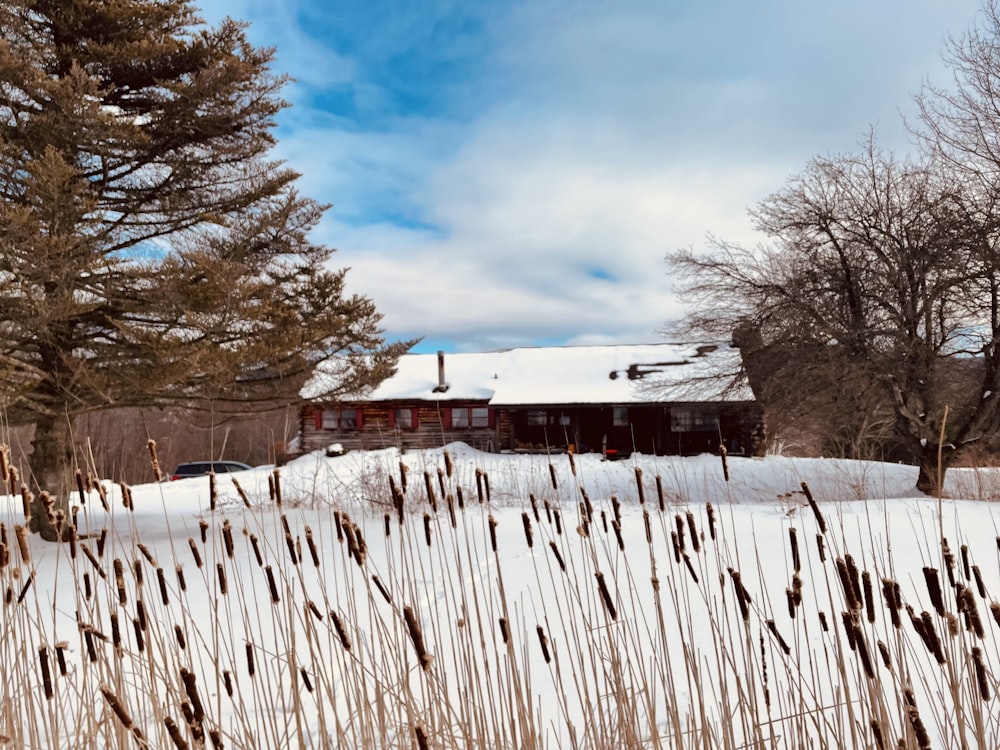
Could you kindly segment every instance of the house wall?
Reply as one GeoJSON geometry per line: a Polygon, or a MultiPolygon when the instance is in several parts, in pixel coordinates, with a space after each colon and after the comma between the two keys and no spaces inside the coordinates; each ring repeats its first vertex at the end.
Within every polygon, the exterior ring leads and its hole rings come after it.
{"type": "Polygon", "coordinates": [[[429,404],[401,402],[397,403],[343,404],[333,408],[320,405],[308,405],[303,408],[301,422],[302,450],[306,452],[325,449],[332,444],[339,443],[347,450],[373,450],[393,447],[408,450],[440,447],[449,443],[459,441],[485,451],[497,451],[500,447],[498,435],[496,410],[491,410],[490,425],[486,427],[463,427],[450,424],[450,410],[454,408],[485,408],[485,402],[444,402],[429,404]],[[325,409],[355,409],[362,414],[360,426],[352,429],[327,429],[320,426],[317,416],[325,409]],[[394,424],[392,413],[397,409],[412,409],[416,416],[416,428],[407,428],[394,424]]]}

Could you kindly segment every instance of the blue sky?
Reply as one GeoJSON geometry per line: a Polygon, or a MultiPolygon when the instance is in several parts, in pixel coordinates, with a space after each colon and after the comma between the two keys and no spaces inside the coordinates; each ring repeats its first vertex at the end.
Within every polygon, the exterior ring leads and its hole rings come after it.
{"type": "Polygon", "coordinates": [[[295,77],[285,93],[294,106],[281,115],[277,155],[302,173],[301,191],[332,206],[315,239],[336,248],[335,265],[350,267],[349,288],[374,298],[390,338],[426,337],[419,350],[473,351],[524,345],[645,342],[660,340],[659,330],[680,311],[663,258],[670,250],[704,247],[707,234],[755,244],[745,210],[778,188],[812,155],[854,151],[872,125],[883,144],[904,152],[912,150],[901,117],[913,114],[912,95],[926,78],[942,84],[949,79],[940,57],[948,34],[959,35],[975,20],[979,0],[842,0],[836,4],[799,0],[608,0],[495,2],[351,0],[209,0],[200,4],[209,22],[228,14],[248,21],[253,43],[277,47],[277,70],[295,77]]]}

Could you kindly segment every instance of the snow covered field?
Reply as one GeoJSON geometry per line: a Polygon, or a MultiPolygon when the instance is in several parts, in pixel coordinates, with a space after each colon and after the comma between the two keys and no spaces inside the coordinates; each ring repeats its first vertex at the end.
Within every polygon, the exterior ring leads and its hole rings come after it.
{"type": "Polygon", "coordinates": [[[20,497],[5,497],[0,558],[5,598],[0,657],[6,675],[0,732],[13,747],[323,747],[793,747],[996,747],[1000,741],[996,695],[1000,578],[994,498],[1000,497],[1000,470],[949,471],[946,501],[914,496],[915,468],[864,462],[780,458],[728,460],[710,456],[602,462],[599,456],[511,456],[480,453],[456,443],[441,451],[307,455],[279,469],[236,473],[247,502],[222,474],[213,500],[208,477],[131,488],[132,510],[124,508],[120,488],[108,485],[108,512],[94,491],[79,508],[80,541],[56,546],[28,537],[22,551],[14,528],[23,522],[20,497]]]}

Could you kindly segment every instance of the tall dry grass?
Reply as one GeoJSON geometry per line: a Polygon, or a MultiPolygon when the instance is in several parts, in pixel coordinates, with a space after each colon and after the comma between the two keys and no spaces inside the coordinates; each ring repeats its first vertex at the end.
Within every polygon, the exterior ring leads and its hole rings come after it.
{"type": "MultiPolygon", "coordinates": [[[[209,486],[211,510],[189,529],[169,511],[155,528],[136,521],[127,487],[83,479],[74,501],[74,531],[61,546],[42,546],[27,537],[15,513],[0,525],[0,660],[6,676],[0,697],[0,742],[12,747],[453,748],[996,748],[1000,743],[996,699],[1000,606],[989,589],[998,586],[996,549],[971,549],[957,531],[942,537],[943,518],[924,524],[919,568],[906,568],[894,557],[893,530],[874,506],[859,537],[806,484],[789,488],[791,507],[781,539],[757,537],[730,503],[696,505],[680,478],[645,474],[637,464],[631,492],[610,495],[567,455],[558,458],[570,466],[500,482],[479,467],[457,466],[447,452],[427,455],[421,466],[380,464],[343,505],[327,495],[332,485],[289,486],[276,469],[262,498],[217,476],[209,486]]],[[[8,460],[0,460],[2,479],[12,497],[23,493],[17,473],[8,460]]]]}

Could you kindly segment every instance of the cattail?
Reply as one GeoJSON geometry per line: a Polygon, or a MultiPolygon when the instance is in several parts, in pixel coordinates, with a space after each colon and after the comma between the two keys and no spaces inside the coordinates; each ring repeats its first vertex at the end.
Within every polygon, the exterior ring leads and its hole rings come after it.
{"type": "Polygon", "coordinates": [[[268,565],[265,569],[266,578],[271,600],[273,604],[278,604],[280,600],[273,571],[272,566],[268,565]]]}
{"type": "Polygon", "coordinates": [[[887,609],[889,609],[892,625],[897,629],[901,627],[901,623],[899,615],[899,611],[901,607],[901,602],[898,584],[893,580],[889,578],[882,578],[882,589],[887,609]]]}
{"type": "Polygon", "coordinates": [[[127,510],[131,511],[134,510],[131,489],[124,481],[118,483],[120,491],[123,507],[127,510]]]}
{"type": "Polygon", "coordinates": [[[685,553],[683,553],[682,556],[686,567],[692,579],[695,584],[699,583],[699,579],[691,561],[690,557],[685,553]]]}
{"type": "Polygon", "coordinates": [[[793,572],[796,573],[800,572],[800,558],[797,537],[797,529],[791,526],[788,530],[793,566],[793,572]]]}
{"type": "Polygon", "coordinates": [[[732,568],[728,568],[729,573],[738,602],[740,609],[742,618],[745,622],[749,622],[749,610],[750,598],[749,594],[743,585],[740,572],[732,568]]]}
{"type": "Polygon", "coordinates": [[[561,514],[559,508],[553,508],[553,519],[555,524],[556,530],[557,535],[562,535],[562,529],[561,514]]]}
{"type": "Polygon", "coordinates": [[[708,520],[710,537],[713,541],[716,540],[716,531],[715,520],[716,520],[714,508],[711,503],[706,503],[706,512],[708,520]]]}
{"type": "Polygon", "coordinates": [[[930,613],[925,611],[921,613],[921,620],[923,627],[924,642],[930,652],[932,653],[939,664],[943,664],[946,662],[942,647],[931,617],[930,613]]]}
{"type": "Polygon", "coordinates": [[[574,457],[574,452],[571,448],[567,453],[568,458],[572,476],[577,477],[577,470],[574,457]]]}
{"type": "Polygon", "coordinates": [[[549,471],[552,488],[554,491],[558,491],[558,482],[556,470],[554,466],[551,461],[548,464],[549,471]]]}
{"type": "Polygon", "coordinates": [[[81,505],[86,505],[86,491],[84,477],[81,470],[77,469],[75,472],[75,479],[80,500],[81,505]]]}
{"type": "MultiPolygon", "coordinates": [[[[314,567],[319,568],[320,566],[320,560],[318,554],[318,550],[316,546],[311,528],[306,524],[304,531],[307,544],[314,567]]],[[[386,528],[386,535],[388,536],[389,515],[385,514],[386,528]]]]}
{"type": "Polygon", "coordinates": [[[640,467],[636,466],[634,470],[637,489],[639,504],[641,505],[645,504],[645,500],[644,489],[642,481],[642,470],[640,467]]]}
{"type": "Polygon", "coordinates": [[[608,613],[612,620],[617,620],[617,611],[607,586],[603,573],[599,571],[595,574],[602,600],[608,613]]]}
{"type": "Polygon", "coordinates": [[[31,557],[27,539],[27,528],[20,525],[15,525],[14,530],[15,535],[21,560],[24,565],[30,565],[31,561],[31,557]]]}
{"type": "Polygon", "coordinates": [[[348,634],[340,617],[335,612],[331,611],[330,616],[338,636],[345,651],[351,652],[351,643],[348,634]]]}
{"type": "Polygon", "coordinates": [[[128,593],[125,587],[125,578],[124,567],[121,560],[116,557],[112,564],[115,574],[115,586],[118,590],[118,603],[123,606],[128,603],[128,593]]]}
{"type": "Polygon", "coordinates": [[[802,490],[813,512],[821,533],[825,534],[827,529],[826,522],[806,482],[802,482],[801,485],[802,490]]]}
{"type": "Polygon", "coordinates": [[[883,737],[879,722],[873,718],[869,723],[875,742],[876,747],[880,750],[885,750],[885,746],[883,737]]]}
{"type": "Polygon", "coordinates": [[[672,530],[671,535],[671,541],[675,562],[680,565],[681,559],[681,549],[679,544],[677,532],[672,530]]]}
{"type": "Polygon", "coordinates": [[[443,498],[446,494],[445,477],[444,471],[440,468],[437,468],[438,487],[441,495],[443,498]]]}
{"type": "Polygon", "coordinates": [[[234,544],[232,531],[232,527],[228,518],[223,522],[222,532],[226,556],[230,559],[233,559],[234,555],[234,544]]]}
{"type": "Polygon", "coordinates": [[[392,476],[389,476],[390,490],[393,501],[393,505],[397,515],[398,523],[402,526],[404,515],[404,495],[395,482],[392,476]]]}
{"type": "Polygon", "coordinates": [[[274,501],[277,506],[281,507],[283,502],[280,478],[280,470],[276,467],[273,471],[274,501]]]}
{"type": "Polygon", "coordinates": [[[179,589],[182,591],[186,591],[186,582],[184,574],[182,565],[179,564],[175,566],[175,573],[179,589]]]}
{"type": "Polygon", "coordinates": [[[423,513],[423,523],[426,545],[430,548],[432,541],[431,515],[427,513],[423,513]]]}
{"type": "Polygon", "coordinates": [[[319,621],[323,621],[323,616],[322,612],[318,609],[317,605],[311,599],[306,602],[306,609],[319,621]]]}
{"type": "Polygon", "coordinates": [[[219,584],[219,590],[221,595],[227,595],[228,591],[227,577],[222,563],[217,563],[217,576],[219,584]]]}
{"type": "Polygon", "coordinates": [[[455,489],[455,493],[458,506],[460,510],[464,510],[465,506],[464,495],[461,485],[457,485],[455,489]]]}
{"type": "Polygon", "coordinates": [[[87,545],[81,544],[80,547],[99,575],[103,579],[107,580],[107,575],[101,566],[100,563],[94,555],[89,549],[87,545]]]}
{"type": "Polygon", "coordinates": [[[484,482],[484,475],[482,469],[477,467],[475,473],[477,490],[478,500],[481,505],[484,501],[485,497],[484,482]]]}
{"type": "Polygon", "coordinates": [[[299,561],[299,557],[297,553],[297,548],[295,540],[291,533],[286,532],[284,537],[286,545],[292,565],[298,565],[299,561]]]}
{"type": "Polygon", "coordinates": [[[549,544],[551,549],[562,572],[566,573],[566,566],[563,558],[558,548],[558,547],[554,541],[550,541],[549,544]]]}
{"type": "Polygon", "coordinates": [[[400,480],[401,491],[405,493],[407,489],[407,475],[409,468],[401,459],[398,464],[399,468],[400,480]]]}
{"type": "Polygon", "coordinates": [[[547,664],[551,662],[551,656],[549,651],[548,640],[543,628],[540,624],[536,629],[544,660],[547,664]]]}
{"type": "Polygon", "coordinates": [[[862,572],[862,580],[864,599],[867,618],[869,623],[874,623],[876,618],[875,615],[875,601],[873,593],[873,587],[870,573],[867,570],[862,572]]]}
{"type": "Polygon", "coordinates": [[[60,675],[65,676],[67,675],[67,665],[65,657],[65,653],[68,647],[68,643],[65,641],[61,641],[55,644],[55,647],[57,663],[60,675]]]}
{"type": "Polygon", "coordinates": [[[491,513],[488,518],[489,533],[490,537],[492,552],[497,553],[497,544],[496,531],[497,523],[493,515],[491,513]]]}
{"type": "Polygon", "coordinates": [[[849,608],[853,610],[857,609],[861,609],[862,605],[860,598],[856,592],[854,584],[852,581],[850,569],[844,558],[837,557],[836,562],[836,567],[844,595],[849,608]]]}
{"type": "Polygon", "coordinates": [[[93,633],[90,627],[84,626],[82,630],[89,661],[92,663],[96,662],[98,658],[94,642],[93,633]]]}
{"type": "Polygon", "coordinates": [[[617,543],[619,550],[623,552],[625,551],[625,547],[621,531],[621,523],[617,520],[612,523],[612,527],[615,533],[617,543]]]}
{"type": "Polygon", "coordinates": [[[601,524],[603,529],[604,534],[607,535],[609,530],[607,521],[607,517],[606,512],[602,510],[600,513],[601,524]]]}
{"type": "Polygon", "coordinates": [[[183,630],[179,625],[175,625],[174,628],[175,634],[175,638],[180,649],[182,650],[186,649],[186,641],[183,630]]]}
{"type": "Polygon", "coordinates": [[[877,641],[877,645],[884,667],[891,671],[891,657],[887,646],[882,640],[877,641]]]}
{"type": "Polygon", "coordinates": [[[857,649],[856,630],[854,619],[855,615],[854,610],[842,611],[842,622],[843,626],[850,650],[855,653],[857,649]]]}
{"type": "Polygon", "coordinates": [[[97,553],[98,557],[103,557],[107,539],[108,531],[107,527],[102,527],[101,531],[98,537],[96,545],[97,549],[97,553]]]}
{"type": "Polygon", "coordinates": [[[232,676],[230,671],[224,670],[222,674],[224,688],[228,696],[232,698],[233,692],[232,676]]]}
{"type": "Polygon", "coordinates": [[[510,639],[509,627],[506,619],[502,617],[498,619],[498,624],[500,628],[502,640],[503,640],[504,644],[508,644],[510,639]]]}
{"type": "Polygon", "coordinates": [[[430,473],[425,470],[423,474],[425,482],[425,490],[428,502],[433,512],[437,513],[437,503],[435,494],[431,479],[430,473]]]}
{"type": "Polygon", "coordinates": [[[653,540],[651,524],[651,519],[649,513],[646,509],[643,509],[643,517],[645,537],[648,545],[652,546],[653,540]]]}
{"type": "Polygon", "coordinates": [[[392,599],[390,594],[388,590],[385,586],[381,581],[377,575],[373,575],[372,579],[380,593],[388,604],[392,605],[392,599]]]}
{"type": "Polygon", "coordinates": [[[453,476],[454,468],[451,456],[448,450],[446,448],[443,452],[443,456],[445,467],[447,477],[451,478],[453,476]]]}
{"type": "Polygon", "coordinates": [[[207,544],[207,534],[209,527],[209,525],[207,521],[203,519],[199,519],[199,526],[201,542],[203,544],[207,544]]]}
{"type": "Polygon", "coordinates": [[[984,628],[972,590],[963,586],[958,593],[958,600],[961,611],[966,615],[968,626],[975,634],[979,639],[983,639],[985,634],[984,628]]]}
{"type": "Polygon", "coordinates": [[[94,485],[96,489],[104,511],[106,512],[110,512],[110,505],[107,496],[107,492],[102,482],[98,481],[94,485]]]}
{"type": "Polygon", "coordinates": [[[665,511],[665,496],[662,483],[662,477],[659,475],[655,475],[655,483],[657,494],[659,509],[661,513],[665,511]]]}
{"type": "Polygon", "coordinates": [[[313,686],[307,671],[304,667],[300,667],[300,675],[302,679],[304,687],[306,688],[307,692],[312,693],[313,691],[313,686]]]}
{"type": "Polygon", "coordinates": [[[720,444],[719,449],[720,456],[722,464],[724,480],[728,483],[730,479],[728,463],[727,458],[727,450],[724,445],[720,444]]]}
{"type": "Polygon", "coordinates": [[[255,675],[255,671],[254,648],[252,643],[248,642],[245,647],[245,651],[248,673],[252,679],[255,675]]]}
{"type": "Polygon", "coordinates": [[[429,750],[429,743],[425,731],[421,725],[417,725],[414,730],[418,750],[429,750]]]}
{"type": "Polygon", "coordinates": [[[685,549],[685,523],[683,519],[679,514],[675,514],[674,518],[679,550],[683,552],[685,549]]]}
{"type": "Polygon", "coordinates": [[[453,495],[450,493],[446,493],[446,502],[448,510],[450,524],[453,529],[457,528],[457,521],[455,509],[455,504],[453,495]]]}
{"type": "Polygon", "coordinates": [[[184,738],[176,722],[168,715],[164,720],[164,724],[167,729],[168,735],[177,750],[186,750],[189,746],[187,742],[184,738]]]}
{"type": "Polygon", "coordinates": [[[251,508],[252,506],[247,494],[235,477],[230,477],[231,481],[239,497],[247,509],[251,508]]]}
{"type": "Polygon", "coordinates": [[[829,632],[829,628],[827,619],[825,613],[822,611],[818,611],[818,618],[821,626],[824,632],[829,632]]]}
{"type": "Polygon", "coordinates": [[[528,513],[524,512],[522,514],[522,520],[526,541],[529,548],[533,548],[533,537],[531,521],[528,513]]]}
{"type": "Polygon", "coordinates": [[[158,584],[161,595],[161,600],[165,607],[169,605],[169,599],[167,586],[165,578],[165,574],[163,568],[157,568],[156,571],[158,584]]]}
{"type": "Polygon", "coordinates": [[[10,468],[9,459],[9,447],[5,444],[0,444],[0,480],[6,483],[9,479],[9,472],[10,468]]]}
{"type": "Polygon", "coordinates": [[[904,695],[907,716],[913,729],[918,748],[921,750],[930,750],[931,746],[929,737],[920,717],[913,694],[912,690],[906,688],[904,695]]]}
{"type": "Polygon", "coordinates": [[[404,617],[412,643],[414,647],[420,664],[424,671],[428,671],[434,656],[427,652],[425,647],[421,628],[411,607],[404,607],[404,617]]]}
{"type": "Polygon", "coordinates": [[[817,534],[816,537],[818,556],[821,563],[825,562],[826,558],[825,549],[824,538],[821,534],[817,534]]]}
{"type": "Polygon", "coordinates": [[[335,511],[333,515],[335,528],[337,533],[337,541],[341,543],[345,542],[345,536],[343,528],[343,517],[341,511],[335,511]]]}
{"type": "Polygon", "coordinates": [[[973,564],[972,569],[973,575],[980,597],[984,599],[987,597],[987,594],[985,586],[979,566],[973,564]]]}
{"type": "Polygon", "coordinates": [[[196,675],[184,668],[180,668],[180,673],[183,685],[193,710],[195,720],[200,724],[204,721],[205,715],[204,708],[200,699],[196,683],[196,675]]]}
{"type": "Polygon", "coordinates": [[[106,685],[101,685],[99,689],[115,714],[125,729],[131,730],[133,727],[133,721],[127,709],[115,694],[111,688],[106,685]]]}
{"type": "Polygon", "coordinates": [[[937,569],[925,566],[923,569],[923,574],[932,605],[939,616],[943,617],[945,613],[943,598],[937,569]]]}
{"type": "Polygon", "coordinates": [[[112,643],[116,650],[120,650],[122,645],[122,640],[119,622],[117,614],[114,612],[109,613],[109,619],[111,627],[112,643]]]}
{"type": "Polygon", "coordinates": [[[960,548],[961,557],[964,577],[966,581],[971,580],[971,577],[969,551],[968,545],[963,544],[960,548]]]}
{"type": "Polygon", "coordinates": [[[693,550],[696,554],[700,552],[700,539],[697,531],[695,518],[693,513],[687,510],[686,515],[687,524],[693,550]]]}
{"type": "Polygon", "coordinates": [[[977,647],[972,647],[972,654],[976,681],[982,701],[990,701],[992,696],[990,687],[982,657],[982,653],[981,649],[977,647]]]}
{"type": "Polygon", "coordinates": [[[580,490],[583,501],[584,514],[588,523],[593,523],[594,511],[593,505],[585,488],[581,487],[580,490]]]}
{"type": "Polygon", "coordinates": [[[533,514],[536,522],[540,522],[540,515],[539,513],[537,499],[534,493],[529,493],[529,501],[531,508],[533,514]]]}
{"type": "Polygon", "coordinates": [[[776,626],[774,620],[770,619],[766,621],[768,629],[778,642],[780,647],[786,656],[790,654],[791,649],[787,642],[783,638],[778,631],[776,626]]]}
{"type": "Polygon", "coordinates": [[[43,686],[45,696],[47,700],[52,700],[54,696],[52,681],[51,676],[48,650],[45,645],[41,645],[38,649],[39,663],[43,686]]]}
{"type": "Polygon", "coordinates": [[[150,456],[153,473],[156,482],[162,481],[162,474],[157,455],[157,449],[155,440],[149,439],[147,442],[147,446],[150,456]]]}
{"type": "Polygon", "coordinates": [[[857,647],[857,652],[861,662],[867,678],[871,680],[875,680],[875,669],[866,640],[859,626],[855,625],[855,636],[857,647]]]}
{"type": "Polygon", "coordinates": [[[138,558],[133,558],[133,575],[137,587],[141,587],[144,583],[142,563],[138,558]]]}
{"type": "Polygon", "coordinates": [[[948,575],[949,583],[951,587],[955,587],[954,567],[955,569],[955,555],[951,552],[947,538],[942,538],[942,554],[945,564],[946,571],[948,575]]]}

